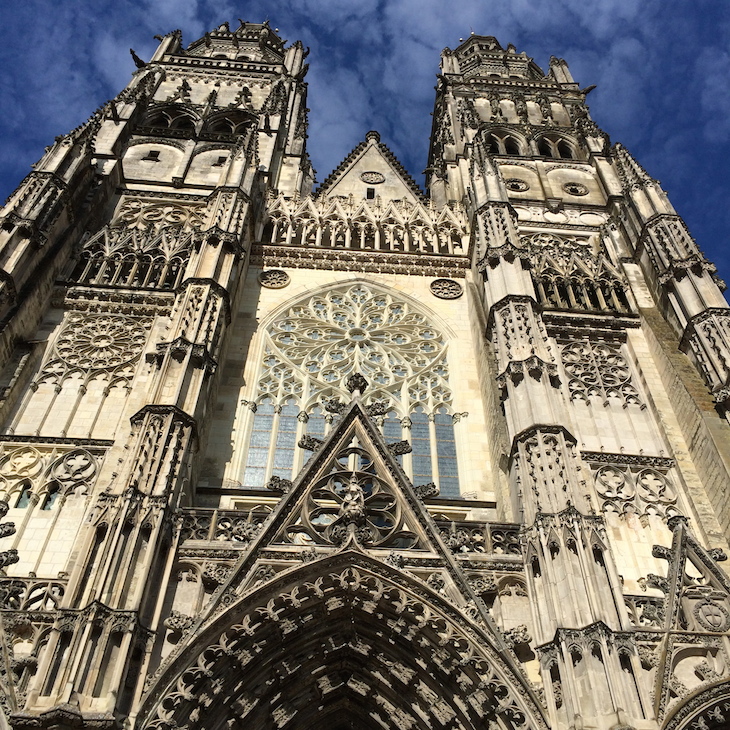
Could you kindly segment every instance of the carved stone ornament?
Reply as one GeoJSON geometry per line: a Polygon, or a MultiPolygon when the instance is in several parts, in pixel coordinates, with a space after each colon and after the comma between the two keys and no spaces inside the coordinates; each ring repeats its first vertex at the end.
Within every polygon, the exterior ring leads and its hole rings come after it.
{"type": "Polygon", "coordinates": [[[201,228],[204,222],[205,205],[188,203],[182,204],[169,201],[148,201],[140,199],[125,199],[118,211],[115,220],[115,224],[123,225],[129,228],[143,230],[152,228],[157,229],[167,226],[182,226],[185,230],[201,228]]]}
{"type": "Polygon", "coordinates": [[[367,184],[380,184],[385,182],[385,176],[379,172],[375,171],[366,171],[360,174],[360,179],[367,184]]]}
{"type": "Polygon", "coordinates": [[[726,630],[730,621],[730,615],[726,609],[721,605],[713,601],[707,600],[699,603],[695,606],[694,611],[695,616],[700,624],[706,629],[713,632],[722,632],[726,630]]]}
{"type": "Polygon", "coordinates": [[[579,183],[573,182],[568,182],[563,185],[563,190],[567,193],[574,196],[584,196],[588,194],[588,188],[584,185],[579,183]]]}
{"type": "Polygon", "coordinates": [[[376,547],[408,547],[416,544],[417,536],[404,528],[400,505],[388,484],[371,472],[373,460],[363,448],[349,447],[337,453],[335,469],[316,483],[310,493],[304,506],[300,521],[287,529],[286,540],[296,544],[314,544],[341,545],[350,538],[361,544],[376,547]],[[352,471],[351,466],[353,460],[358,467],[352,471]]]}
{"type": "Polygon", "coordinates": [[[460,297],[463,293],[463,286],[458,282],[451,279],[437,279],[430,283],[431,292],[437,297],[443,299],[455,299],[460,297]]]}
{"type": "Polygon", "coordinates": [[[524,192],[530,189],[529,184],[524,181],[520,179],[513,178],[505,181],[505,185],[507,189],[513,192],[524,192]]]}
{"type": "Polygon", "coordinates": [[[285,271],[278,269],[274,269],[260,272],[258,280],[262,287],[273,289],[278,289],[286,287],[290,282],[290,276],[285,271]]]}
{"type": "Polygon", "coordinates": [[[133,360],[142,352],[146,339],[146,333],[143,327],[133,319],[124,316],[106,315],[72,316],[61,333],[55,347],[58,356],[70,366],[93,370],[113,368],[133,360]]]}

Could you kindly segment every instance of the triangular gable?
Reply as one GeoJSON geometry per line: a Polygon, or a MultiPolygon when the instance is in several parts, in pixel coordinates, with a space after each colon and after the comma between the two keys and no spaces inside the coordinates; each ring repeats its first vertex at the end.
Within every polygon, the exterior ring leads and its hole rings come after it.
{"type": "MultiPolygon", "coordinates": [[[[354,397],[324,442],[307,436],[300,445],[316,450],[293,483],[279,480],[278,485],[284,493],[281,500],[224,583],[220,586],[191,628],[191,635],[231,601],[260,585],[263,564],[279,555],[298,551],[301,560],[314,561],[347,549],[369,554],[376,559],[395,564],[407,562],[410,556],[429,557],[451,583],[458,597],[452,596],[457,603],[470,606],[475,617],[493,633],[498,644],[504,641],[482,600],[474,592],[458,561],[448,548],[419,494],[430,494],[433,485],[413,486],[398,463],[397,454],[411,449],[406,443],[386,444],[377,428],[359,397],[354,397]]],[[[266,567],[267,580],[274,577],[270,567],[266,567]]]]}
{"type": "Polygon", "coordinates": [[[664,634],[659,650],[664,659],[658,665],[655,688],[655,708],[660,719],[665,712],[689,692],[711,684],[726,676],[727,672],[718,657],[724,656],[721,648],[722,636],[730,630],[730,581],[725,573],[716,565],[716,561],[727,559],[721,550],[707,551],[690,532],[684,516],[674,516],[667,522],[674,535],[671,548],[655,545],[653,552],[655,557],[668,561],[667,577],[648,575],[648,583],[666,593],[666,606],[664,614],[664,634]]]}
{"type": "Polygon", "coordinates": [[[413,204],[423,202],[424,195],[415,182],[389,148],[381,142],[379,133],[371,131],[366,135],[366,139],[354,148],[333,172],[327,178],[317,192],[317,196],[348,196],[353,195],[356,199],[365,198],[369,187],[384,201],[393,200],[405,200],[413,204]]]}
{"type": "MultiPolygon", "coordinates": [[[[355,394],[350,405],[331,402],[328,409],[342,414],[325,440],[305,437],[299,445],[315,452],[294,482],[277,481],[283,497],[203,611],[196,617],[158,671],[160,677],[185,664],[185,657],[194,655],[199,638],[240,619],[237,607],[271,590],[275,593],[265,609],[276,615],[276,587],[282,581],[306,576],[306,585],[316,592],[330,578],[334,562],[355,574],[360,563],[375,575],[371,583],[377,587],[397,574],[400,584],[414,586],[425,595],[436,595],[474,629],[489,638],[480,645],[493,647],[521,686],[527,702],[537,704],[524,671],[501,631],[497,628],[481,595],[470,583],[457,558],[451,553],[421,498],[428,490],[412,486],[398,463],[397,455],[411,449],[404,441],[387,445],[369,413],[378,406],[365,406],[359,397],[367,382],[360,375],[353,375],[347,387],[355,394]]],[[[376,603],[366,603],[362,610],[373,611],[376,603]]],[[[333,598],[330,607],[340,605],[341,598],[333,598]]],[[[377,596],[394,593],[377,589],[377,596]]],[[[246,633],[251,626],[235,626],[246,633]]],[[[149,697],[158,692],[153,686],[149,697]]],[[[406,593],[395,591],[402,599],[406,593]]]]}

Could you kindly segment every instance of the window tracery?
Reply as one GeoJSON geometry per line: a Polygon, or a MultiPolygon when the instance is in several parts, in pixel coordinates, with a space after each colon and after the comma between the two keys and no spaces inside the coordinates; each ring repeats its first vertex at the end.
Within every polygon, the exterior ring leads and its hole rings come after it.
{"type": "Polygon", "coordinates": [[[616,399],[625,404],[641,404],[639,393],[633,384],[631,370],[628,362],[617,348],[602,342],[591,342],[586,340],[573,342],[562,346],[561,353],[564,367],[569,377],[568,386],[572,400],[583,400],[587,402],[591,396],[599,396],[605,403],[609,399],[616,399]]]}
{"type": "Polygon", "coordinates": [[[272,476],[290,480],[302,466],[301,450],[294,448],[303,434],[323,438],[328,432],[334,416],[325,407],[330,400],[346,402],[351,398],[345,383],[355,373],[361,373],[369,383],[363,398],[367,405],[378,404],[381,415],[375,418],[387,441],[409,440],[414,452],[398,457],[415,484],[434,482],[440,486],[442,496],[459,497],[458,472],[446,352],[446,339],[425,316],[404,301],[360,283],[319,293],[289,308],[267,328],[255,400],[247,404],[252,411],[243,485],[262,488],[272,476]]]}
{"type": "Polygon", "coordinates": [[[182,280],[192,242],[192,232],[184,232],[183,225],[165,227],[155,234],[150,231],[143,233],[121,227],[106,227],[96,234],[85,243],[78,263],[70,278],[80,284],[116,286],[130,288],[153,288],[167,290],[174,290],[182,280]]]}

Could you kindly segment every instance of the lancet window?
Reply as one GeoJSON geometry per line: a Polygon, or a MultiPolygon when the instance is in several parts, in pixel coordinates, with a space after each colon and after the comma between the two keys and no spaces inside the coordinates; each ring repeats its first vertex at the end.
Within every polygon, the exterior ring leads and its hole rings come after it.
{"type": "Polygon", "coordinates": [[[538,139],[537,144],[539,154],[546,157],[550,157],[560,159],[578,159],[578,155],[573,145],[563,138],[554,136],[543,136],[538,139]]]}
{"type": "Polygon", "coordinates": [[[165,106],[154,110],[148,115],[143,124],[144,127],[163,129],[171,129],[189,131],[195,130],[196,120],[188,110],[175,106],[165,106]]]}
{"type": "Polygon", "coordinates": [[[486,141],[488,151],[492,154],[501,155],[522,155],[522,149],[518,140],[514,137],[508,134],[501,134],[493,132],[487,136],[486,141]]]}
{"type": "Polygon", "coordinates": [[[172,290],[178,286],[182,278],[190,249],[191,235],[179,226],[171,226],[151,235],[149,231],[131,231],[125,227],[106,227],[87,241],[82,250],[80,258],[71,278],[80,284],[115,286],[129,288],[148,288],[172,290]]]}
{"type": "Polygon", "coordinates": [[[288,480],[296,476],[306,457],[296,445],[303,435],[325,438],[336,416],[329,401],[349,402],[346,380],[354,373],[362,373],[369,383],[363,398],[366,405],[374,406],[375,418],[387,442],[406,440],[412,444],[412,453],[399,456],[403,467],[415,484],[435,483],[444,497],[459,497],[459,483],[451,390],[449,386],[445,336],[420,312],[405,301],[360,283],[323,292],[289,308],[266,329],[259,377],[254,398],[247,403],[251,411],[247,449],[241,483],[247,487],[264,487],[273,476],[288,480]]]}

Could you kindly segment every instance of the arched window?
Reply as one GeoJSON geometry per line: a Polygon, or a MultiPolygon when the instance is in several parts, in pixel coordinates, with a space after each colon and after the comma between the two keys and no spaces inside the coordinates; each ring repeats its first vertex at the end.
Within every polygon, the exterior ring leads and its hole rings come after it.
{"type": "Polygon", "coordinates": [[[15,508],[26,508],[30,505],[31,499],[32,490],[32,486],[30,482],[26,481],[23,485],[15,504],[15,508]]]}
{"type": "Polygon", "coordinates": [[[264,487],[273,476],[291,480],[299,472],[307,456],[295,446],[304,434],[323,439],[331,428],[333,415],[324,408],[330,398],[346,403],[351,399],[345,383],[352,373],[363,373],[369,384],[363,397],[366,404],[379,404],[388,414],[375,418],[387,442],[409,440],[414,450],[399,459],[414,484],[436,483],[443,496],[459,497],[459,486],[445,338],[422,313],[407,302],[360,283],[315,294],[291,307],[269,325],[264,334],[264,353],[254,396],[250,403],[249,434],[242,478],[245,487],[264,487]]]}
{"type": "Polygon", "coordinates": [[[491,154],[495,154],[516,156],[522,154],[522,146],[518,140],[513,136],[505,132],[492,132],[487,136],[486,143],[487,149],[491,154]]]}
{"type": "Polygon", "coordinates": [[[58,499],[61,493],[59,484],[56,482],[52,482],[49,486],[45,497],[41,506],[41,510],[46,511],[52,510],[58,499]]]}
{"type": "Polygon", "coordinates": [[[537,140],[538,153],[542,156],[560,159],[577,159],[576,149],[574,145],[564,138],[553,135],[544,135],[537,140]]]}
{"type": "Polygon", "coordinates": [[[163,129],[174,129],[188,131],[194,131],[196,120],[191,113],[187,109],[174,106],[168,106],[153,110],[144,121],[143,126],[152,128],[163,129]]]}
{"type": "Polygon", "coordinates": [[[252,117],[248,114],[239,110],[231,110],[220,114],[220,113],[208,119],[205,124],[202,132],[230,135],[240,135],[250,128],[252,123],[252,117]]]}

